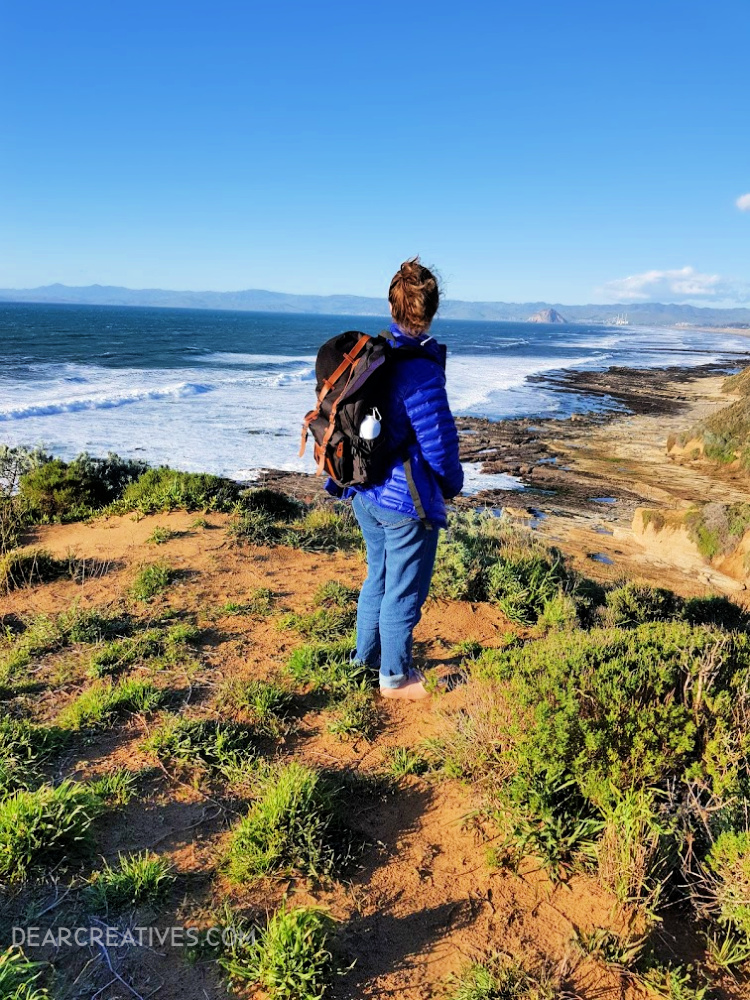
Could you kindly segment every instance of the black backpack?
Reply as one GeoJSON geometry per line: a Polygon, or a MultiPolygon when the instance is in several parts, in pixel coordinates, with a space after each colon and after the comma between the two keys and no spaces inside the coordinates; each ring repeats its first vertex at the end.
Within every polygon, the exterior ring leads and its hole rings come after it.
{"type": "MultiPolygon", "coordinates": [[[[321,346],[316,358],[317,406],[304,417],[300,455],[304,455],[308,431],[313,435],[317,475],[325,471],[339,487],[374,485],[383,481],[394,458],[386,443],[387,434],[382,432],[371,440],[359,436],[360,428],[365,417],[377,410],[383,412],[388,390],[387,382],[392,365],[408,357],[426,357],[419,347],[402,346],[393,351],[388,344],[393,338],[389,330],[375,337],[356,331],[347,331],[329,340],[321,346]]],[[[402,454],[416,510],[423,518],[423,509],[413,484],[407,453],[402,454]]]]}

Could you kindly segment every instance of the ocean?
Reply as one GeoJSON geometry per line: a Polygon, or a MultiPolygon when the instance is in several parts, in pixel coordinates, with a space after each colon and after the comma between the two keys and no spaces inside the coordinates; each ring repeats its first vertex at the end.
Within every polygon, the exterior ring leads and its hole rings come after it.
{"type": "MultiPolygon", "coordinates": [[[[263,468],[311,472],[311,457],[297,458],[301,418],[314,405],[314,355],[320,343],[347,328],[376,334],[387,322],[377,318],[145,308],[2,303],[0,307],[0,444],[39,446],[66,460],[83,451],[100,456],[112,452],[190,471],[207,471],[247,481],[263,468]]],[[[571,368],[602,368],[614,365],[657,367],[675,364],[692,366],[747,353],[750,341],[742,336],[681,330],[461,321],[436,321],[432,333],[449,346],[448,391],[454,414],[498,418],[521,416],[561,416],[608,404],[527,382],[529,375],[571,368]]]]}

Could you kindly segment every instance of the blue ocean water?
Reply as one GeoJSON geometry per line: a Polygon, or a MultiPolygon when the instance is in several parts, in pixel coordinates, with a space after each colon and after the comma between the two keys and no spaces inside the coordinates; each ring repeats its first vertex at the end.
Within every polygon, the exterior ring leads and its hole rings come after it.
{"type": "MultiPolygon", "coordinates": [[[[313,359],[320,342],[347,328],[376,334],[386,323],[385,318],[67,305],[0,304],[0,443],[40,445],[67,459],[84,450],[99,455],[109,451],[189,470],[214,472],[245,479],[262,467],[309,471],[312,460],[297,458],[300,421],[314,401],[313,359]]],[[[654,367],[670,364],[694,365],[745,353],[750,345],[742,336],[679,330],[457,321],[436,321],[432,333],[449,346],[448,390],[455,414],[493,417],[561,415],[599,404],[526,382],[530,374],[571,368],[600,368],[615,365],[654,367]]]]}

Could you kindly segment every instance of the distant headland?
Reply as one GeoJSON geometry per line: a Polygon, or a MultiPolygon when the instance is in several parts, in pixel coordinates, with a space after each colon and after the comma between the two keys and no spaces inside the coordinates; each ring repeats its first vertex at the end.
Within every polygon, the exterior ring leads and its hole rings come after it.
{"type": "MultiPolygon", "coordinates": [[[[81,287],[54,284],[30,289],[0,289],[0,302],[177,308],[333,315],[388,316],[387,304],[384,299],[350,295],[301,295],[257,289],[224,292],[151,289],[131,289],[126,287],[94,285],[81,287]]],[[[750,328],[750,309],[701,307],[683,304],[648,303],[568,305],[539,302],[514,303],[449,300],[442,302],[440,315],[444,319],[552,323],[564,322],[602,324],[615,326],[642,325],[750,328]]]]}

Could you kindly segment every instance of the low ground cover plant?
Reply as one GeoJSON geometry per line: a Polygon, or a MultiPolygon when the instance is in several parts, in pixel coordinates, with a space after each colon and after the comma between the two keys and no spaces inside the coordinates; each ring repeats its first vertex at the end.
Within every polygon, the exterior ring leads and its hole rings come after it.
{"type": "Polygon", "coordinates": [[[62,711],[59,717],[59,725],[67,729],[75,731],[83,729],[100,727],[115,719],[131,714],[147,714],[155,711],[164,700],[164,693],[149,681],[133,678],[129,678],[113,683],[108,680],[97,680],[62,711]]]}
{"type": "Polygon", "coordinates": [[[173,568],[166,562],[162,561],[143,566],[136,574],[130,592],[135,599],[143,602],[147,602],[167,589],[175,580],[176,574],[173,568]]]}
{"type": "Polygon", "coordinates": [[[91,845],[91,822],[102,811],[101,801],[84,785],[67,780],[56,786],[43,785],[34,790],[20,789],[0,800],[0,877],[12,882],[24,880],[30,875],[47,871],[72,853],[79,852],[91,845]]]}
{"type": "Polygon", "coordinates": [[[164,899],[175,880],[170,860],[143,852],[127,855],[120,854],[116,865],[104,864],[103,868],[93,874],[90,878],[86,896],[91,906],[100,911],[116,910],[145,903],[156,904],[164,899]]]}
{"type": "Polygon", "coordinates": [[[277,683],[254,679],[232,678],[221,686],[217,694],[216,706],[219,711],[224,712],[228,711],[247,720],[257,733],[272,737],[279,737],[289,730],[289,718],[293,699],[291,693],[277,683]]]}
{"type": "Polygon", "coordinates": [[[231,881],[250,883],[270,874],[293,873],[318,878],[330,875],[342,864],[348,854],[337,809],[337,790],[331,778],[293,760],[272,770],[262,780],[260,793],[246,815],[235,827],[225,860],[226,871],[231,881]]]}
{"type": "Polygon", "coordinates": [[[573,863],[597,870],[602,881],[624,902],[638,902],[655,909],[662,894],[694,880],[694,856],[705,857],[721,830],[743,831],[750,779],[747,754],[750,738],[747,708],[750,679],[750,635],[670,620],[633,626],[558,633],[509,649],[484,652],[471,668],[472,681],[466,709],[457,716],[446,750],[448,769],[484,784],[490,809],[505,835],[509,858],[515,850],[539,853],[555,877],[562,877],[573,863]]]}
{"type": "Polygon", "coordinates": [[[239,723],[219,722],[213,719],[193,720],[175,716],[167,719],[154,731],[143,746],[155,754],[160,760],[184,767],[200,767],[220,775],[230,768],[255,756],[255,734],[252,728],[239,723]]]}
{"type": "Polygon", "coordinates": [[[252,943],[240,943],[220,960],[231,980],[236,984],[252,983],[261,986],[269,1000],[319,1000],[327,990],[336,968],[330,942],[335,928],[335,922],[329,914],[319,908],[300,907],[292,909],[281,909],[274,914],[252,943]]]}
{"type": "Polygon", "coordinates": [[[47,990],[40,985],[40,979],[44,974],[46,967],[44,963],[28,960],[22,950],[14,947],[9,947],[4,952],[0,952],[0,996],[7,1000],[48,1000],[49,994],[47,990]]]}
{"type": "Polygon", "coordinates": [[[448,531],[440,538],[431,592],[433,596],[462,600],[495,602],[512,622],[523,625],[533,625],[546,615],[552,624],[575,624],[599,595],[590,594],[591,585],[571,573],[565,566],[562,555],[556,550],[541,543],[531,531],[511,525],[502,519],[475,512],[470,514],[453,514],[448,531]]]}

